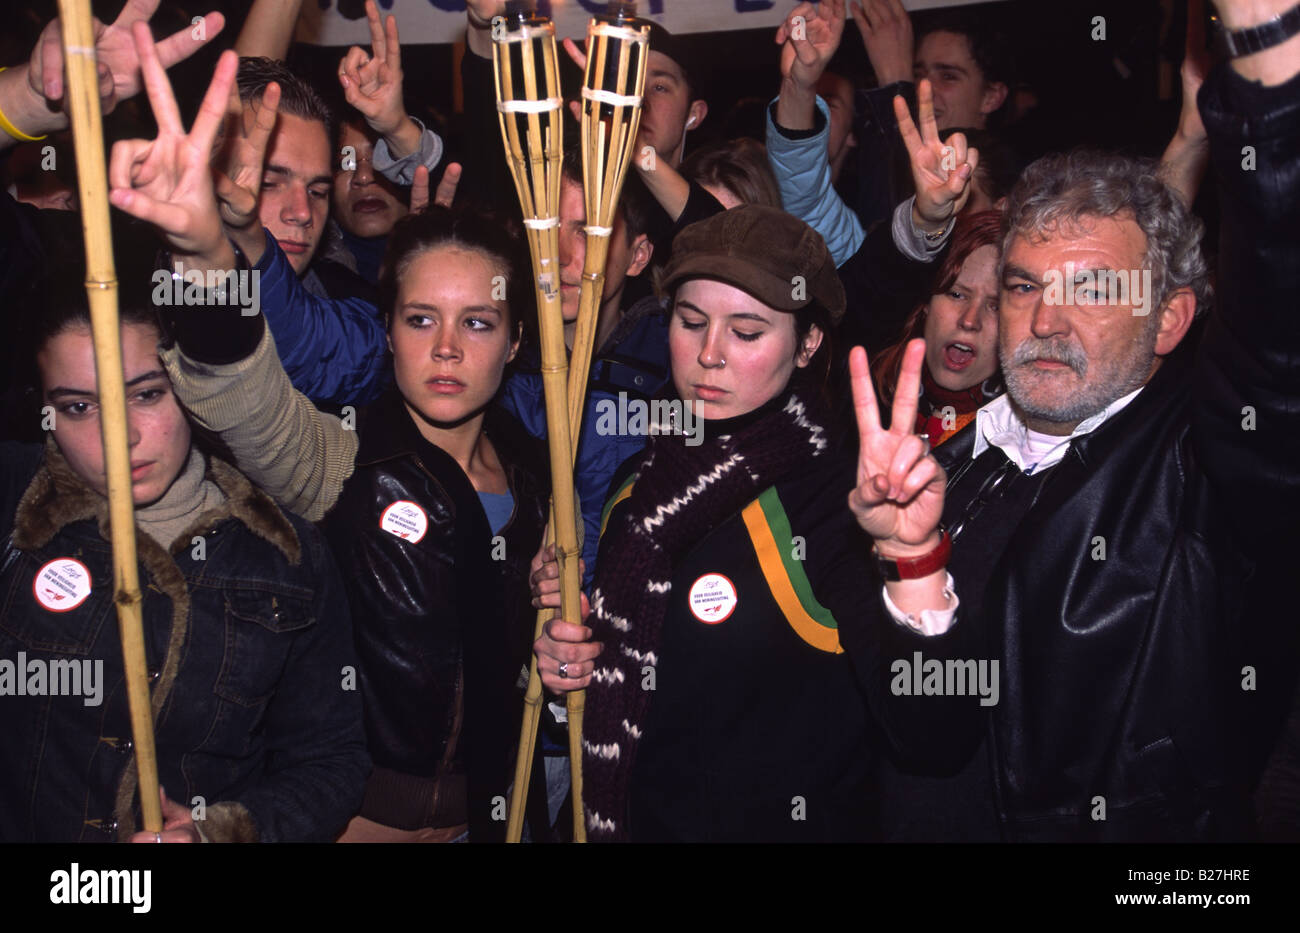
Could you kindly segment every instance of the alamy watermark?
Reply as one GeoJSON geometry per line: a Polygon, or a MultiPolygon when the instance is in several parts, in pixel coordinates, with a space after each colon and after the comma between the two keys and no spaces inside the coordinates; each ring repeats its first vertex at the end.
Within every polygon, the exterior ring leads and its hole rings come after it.
{"type": "Polygon", "coordinates": [[[243,316],[256,316],[260,311],[260,271],[256,269],[227,270],[210,269],[205,272],[195,269],[184,270],[178,261],[172,270],[156,269],[151,279],[154,285],[152,300],[155,306],[227,306],[237,302],[243,316]]]}
{"type": "Polygon", "coordinates": [[[686,446],[697,446],[703,442],[703,419],[690,402],[676,399],[629,399],[627,392],[620,392],[617,399],[603,398],[596,402],[596,433],[602,436],[646,436],[652,434],[683,434],[686,446]]]}
{"type": "Polygon", "coordinates": [[[1132,305],[1134,316],[1147,316],[1151,311],[1152,287],[1151,270],[1077,269],[1074,263],[1066,261],[1063,269],[1050,269],[1045,272],[1043,302],[1049,306],[1066,306],[1132,305]]]}
{"type": "Polygon", "coordinates": [[[118,870],[98,869],[81,869],[79,863],[73,862],[68,869],[55,870],[51,875],[50,901],[54,904],[115,904],[130,905],[134,913],[148,913],[151,908],[151,869],[118,870]]]}
{"type": "Polygon", "coordinates": [[[920,651],[915,651],[911,660],[900,658],[891,662],[890,671],[895,675],[890,684],[891,692],[896,696],[980,696],[980,706],[995,706],[999,699],[999,660],[950,659],[943,661],[936,659],[924,660],[920,651]]]}
{"type": "Polygon", "coordinates": [[[102,705],[104,687],[103,660],[77,659],[52,659],[28,658],[25,652],[19,651],[16,660],[0,659],[0,696],[82,696],[85,707],[102,705]]]}

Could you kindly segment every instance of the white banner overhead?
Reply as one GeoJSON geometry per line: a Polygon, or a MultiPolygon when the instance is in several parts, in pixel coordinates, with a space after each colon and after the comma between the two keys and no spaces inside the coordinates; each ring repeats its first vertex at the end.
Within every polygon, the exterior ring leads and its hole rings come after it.
{"type": "MultiPolygon", "coordinates": [[[[674,33],[688,33],[775,27],[798,4],[793,0],[638,0],[638,14],[661,24],[674,33]]],[[[462,39],[466,26],[464,0],[376,0],[381,16],[395,15],[403,44],[450,43],[462,39]]],[[[297,41],[324,46],[369,45],[369,32],[364,13],[364,0],[305,0],[295,36],[297,41]]],[[[538,10],[554,19],[559,37],[584,35],[591,14],[605,11],[605,0],[538,0],[538,10]]],[[[987,0],[902,0],[908,10],[966,5],[987,0]]]]}

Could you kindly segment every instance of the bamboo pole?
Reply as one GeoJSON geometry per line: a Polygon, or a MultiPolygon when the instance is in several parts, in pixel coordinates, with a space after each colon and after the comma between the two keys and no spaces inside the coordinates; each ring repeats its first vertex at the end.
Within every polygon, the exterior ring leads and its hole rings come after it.
{"type": "MultiPolygon", "coordinates": [[[[581,428],[593,342],[604,288],[604,272],[614,214],[638,130],[648,48],[648,29],[616,15],[611,24],[594,20],[589,24],[588,61],[584,83],[584,105],[582,127],[587,244],[574,341],[567,380],[568,434],[576,442],[568,460],[571,469],[581,428]]],[[[534,656],[531,663],[506,840],[518,842],[522,833],[522,818],[541,709],[541,685],[534,656]]],[[[566,695],[575,841],[586,841],[582,800],[581,739],[586,691],[573,691],[566,695]]],[[[561,616],[576,620],[581,583],[578,561],[581,551],[575,539],[575,550],[567,553],[562,539],[557,550],[561,572],[561,616]],[[570,615],[566,599],[571,599],[575,612],[570,615]]],[[[579,529],[576,514],[560,518],[560,530],[579,529]]],[[[538,614],[535,639],[554,613],[545,609],[538,614]]],[[[554,424],[548,394],[548,426],[554,424]]],[[[558,509],[552,512],[551,528],[556,528],[558,509]]]]}
{"type": "Polygon", "coordinates": [[[114,599],[117,610],[140,800],[145,832],[159,832],[163,829],[142,618],[142,595],[139,584],[117,292],[107,194],[107,178],[93,28],[89,0],[59,0],[64,59],[66,66],[65,97],[73,133],[87,262],[86,285],[90,309],[106,470],[114,571],[114,599]]]}
{"type": "MultiPolygon", "coordinates": [[[[568,562],[577,568],[578,546],[573,480],[573,446],[568,413],[568,362],[560,300],[558,231],[563,128],[557,52],[553,25],[548,20],[519,16],[508,32],[496,35],[493,48],[499,119],[509,165],[521,205],[530,248],[537,302],[552,484],[551,533],[555,535],[562,570],[568,562]]],[[[531,664],[507,830],[507,841],[519,842],[542,700],[541,686],[534,657],[531,664]]],[[[561,614],[566,618],[578,618],[580,593],[577,586],[563,590],[561,614]]],[[[539,612],[536,637],[552,612],[539,612]]]]}
{"type": "MultiPolygon", "coordinates": [[[[568,390],[571,423],[581,426],[594,339],[603,297],[606,265],[614,218],[639,127],[648,52],[649,27],[634,25],[621,14],[612,14],[607,21],[592,18],[588,27],[588,55],[584,78],[582,123],[586,248],[568,390]]],[[[585,689],[566,694],[575,836],[585,838],[585,819],[582,809],[582,729],[585,712],[585,689]]],[[[572,569],[575,585],[581,585],[576,561],[572,569]]]]}

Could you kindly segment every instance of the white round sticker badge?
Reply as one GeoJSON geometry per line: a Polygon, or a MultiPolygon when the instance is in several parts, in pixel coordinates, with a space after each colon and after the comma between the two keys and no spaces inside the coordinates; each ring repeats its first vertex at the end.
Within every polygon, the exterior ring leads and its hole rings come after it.
{"type": "Polygon", "coordinates": [[[412,543],[417,543],[425,536],[428,526],[428,519],[424,510],[413,502],[400,500],[388,506],[381,515],[380,529],[412,543]]]}
{"type": "Polygon", "coordinates": [[[39,604],[49,611],[64,612],[77,608],[88,598],[92,590],[92,579],[87,567],[79,561],[69,558],[61,558],[47,562],[37,572],[33,580],[33,593],[39,604]]]}
{"type": "Polygon", "coordinates": [[[698,578],[690,588],[688,600],[691,612],[699,620],[707,624],[717,624],[726,620],[732,613],[738,602],[737,592],[733,584],[726,576],[716,573],[708,573],[698,578]]]}

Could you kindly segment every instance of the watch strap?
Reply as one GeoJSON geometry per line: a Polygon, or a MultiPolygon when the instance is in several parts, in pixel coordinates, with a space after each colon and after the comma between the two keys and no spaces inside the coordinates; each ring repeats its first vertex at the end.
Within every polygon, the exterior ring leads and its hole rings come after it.
{"type": "Polygon", "coordinates": [[[1216,16],[1215,22],[1219,27],[1219,39],[1227,55],[1236,58],[1262,51],[1280,44],[1300,33],[1300,3],[1284,13],[1276,15],[1257,26],[1238,30],[1227,30],[1216,16]]]}
{"type": "Polygon", "coordinates": [[[927,553],[911,558],[890,558],[883,555],[877,549],[873,548],[878,568],[884,580],[888,582],[895,582],[908,579],[916,579],[928,576],[946,567],[951,555],[952,539],[946,528],[941,528],[941,538],[937,546],[927,553]]]}

